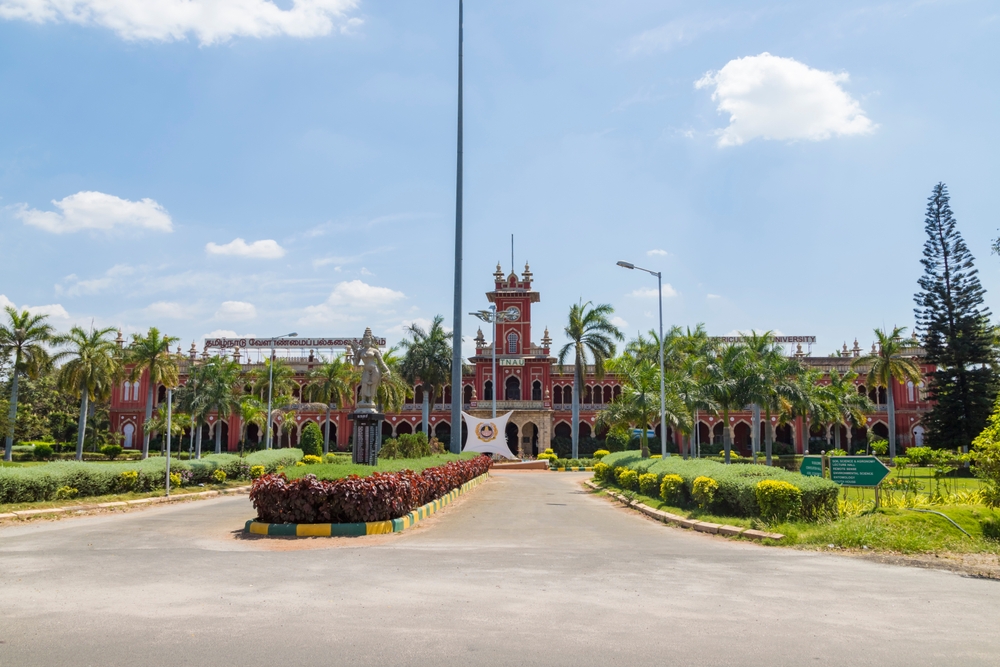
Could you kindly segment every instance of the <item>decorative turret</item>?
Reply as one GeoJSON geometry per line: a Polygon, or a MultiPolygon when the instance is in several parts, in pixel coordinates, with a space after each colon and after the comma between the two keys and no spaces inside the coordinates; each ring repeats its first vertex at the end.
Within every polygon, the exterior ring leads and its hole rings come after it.
{"type": "Polygon", "coordinates": [[[504,276],[501,265],[498,261],[495,273],[493,275],[495,282],[500,283],[504,281],[504,276]]]}
{"type": "Polygon", "coordinates": [[[526,283],[532,283],[533,275],[530,269],[528,262],[526,262],[524,271],[522,274],[522,280],[526,283]]]}
{"type": "Polygon", "coordinates": [[[481,349],[486,347],[486,341],[483,333],[481,327],[477,331],[476,339],[475,337],[475,342],[477,349],[481,349]]]}
{"type": "Polygon", "coordinates": [[[847,347],[846,342],[844,342],[841,354],[842,357],[846,357],[849,356],[849,352],[847,347]]]}
{"type": "Polygon", "coordinates": [[[119,328],[117,332],[117,337],[115,341],[119,348],[123,348],[124,342],[123,334],[121,329],[119,328]]]}
{"type": "Polygon", "coordinates": [[[197,357],[197,349],[196,344],[193,340],[189,352],[189,358],[193,361],[195,361],[197,357]]]}
{"type": "Polygon", "coordinates": [[[233,359],[236,363],[240,363],[240,348],[235,346],[233,355],[233,359]]]}
{"type": "Polygon", "coordinates": [[[548,328],[546,326],[541,342],[543,348],[545,353],[547,354],[551,346],[552,340],[551,340],[548,328]]]}
{"type": "Polygon", "coordinates": [[[855,338],[852,350],[853,356],[854,357],[859,357],[860,355],[860,347],[857,338],[855,338]]]}

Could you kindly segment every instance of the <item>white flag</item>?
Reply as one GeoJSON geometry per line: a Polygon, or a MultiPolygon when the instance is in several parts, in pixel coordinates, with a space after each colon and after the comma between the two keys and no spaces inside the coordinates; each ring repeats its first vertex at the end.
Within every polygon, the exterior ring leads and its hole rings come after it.
{"type": "Polygon", "coordinates": [[[509,449],[506,442],[506,424],[513,412],[508,413],[495,419],[479,419],[471,416],[463,411],[462,415],[466,423],[468,431],[468,437],[464,451],[468,452],[495,453],[510,459],[518,458],[509,449]]]}

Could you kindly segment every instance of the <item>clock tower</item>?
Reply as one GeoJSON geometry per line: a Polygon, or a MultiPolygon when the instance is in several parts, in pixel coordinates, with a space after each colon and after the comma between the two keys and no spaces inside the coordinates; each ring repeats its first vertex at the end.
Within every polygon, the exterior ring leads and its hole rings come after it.
{"type": "Polygon", "coordinates": [[[488,300],[496,306],[497,313],[506,311],[506,318],[497,324],[496,352],[498,357],[505,356],[517,357],[532,355],[531,334],[531,304],[540,301],[539,293],[530,289],[533,276],[527,263],[520,279],[514,272],[505,277],[498,262],[494,275],[495,290],[486,294],[488,300]]]}

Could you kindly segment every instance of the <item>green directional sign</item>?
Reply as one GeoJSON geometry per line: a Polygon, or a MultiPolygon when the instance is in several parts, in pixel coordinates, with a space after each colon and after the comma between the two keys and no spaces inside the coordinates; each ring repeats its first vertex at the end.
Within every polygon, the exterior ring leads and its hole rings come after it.
{"type": "Polygon", "coordinates": [[[799,472],[803,475],[808,476],[824,477],[822,456],[804,456],[799,472]]]}
{"type": "Polygon", "coordinates": [[[829,460],[831,476],[831,480],[844,486],[857,486],[872,487],[877,486],[891,471],[875,457],[830,456],[829,460]]]}

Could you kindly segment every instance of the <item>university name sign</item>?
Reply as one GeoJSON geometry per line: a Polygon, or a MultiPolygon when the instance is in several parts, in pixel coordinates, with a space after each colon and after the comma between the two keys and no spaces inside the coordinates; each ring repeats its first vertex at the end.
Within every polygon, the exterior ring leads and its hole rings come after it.
{"type": "MultiPolygon", "coordinates": [[[[777,343],[795,343],[816,344],[816,336],[772,336],[773,341],[777,343]]],[[[743,336],[718,336],[711,339],[729,343],[741,342],[748,339],[743,336]]]]}
{"type": "Polygon", "coordinates": [[[523,358],[518,358],[516,359],[502,359],[498,360],[500,366],[524,366],[525,364],[523,358]]]}
{"type": "MultiPolygon", "coordinates": [[[[205,340],[205,349],[216,348],[222,349],[233,348],[249,349],[258,348],[264,349],[277,348],[322,348],[345,347],[352,345],[356,346],[361,343],[361,338],[277,338],[267,339],[245,338],[215,338],[205,340]]],[[[376,338],[376,342],[381,348],[386,346],[386,338],[376,338]]]]}

